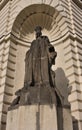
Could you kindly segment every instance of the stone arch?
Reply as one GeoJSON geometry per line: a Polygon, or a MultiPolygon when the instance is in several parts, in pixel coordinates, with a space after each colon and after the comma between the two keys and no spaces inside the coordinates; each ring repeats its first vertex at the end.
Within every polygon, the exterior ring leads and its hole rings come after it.
{"type": "Polygon", "coordinates": [[[39,25],[43,27],[43,34],[44,34],[48,35],[51,42],[56,42],[57,40],[57,42],[61,39],[63,40],[66,35],[69,31],[68,25],[67,25],[65,12],[63,12],[63,8],[59,6],[59,8],[57,9],[52,6],[51,6],[47,4],[33,4],[31,5],[30,5],[21,10],[17,16],[16,17],[12,27],[11,33],[11,37],[15,38],[15,40],[19,41],[21,44],[23,41],[23,45],[25,43],[31,43],[31,39],[32,40],[34,36],[33,32],[34,34],[34,29],[36,25],[39,25]]]}

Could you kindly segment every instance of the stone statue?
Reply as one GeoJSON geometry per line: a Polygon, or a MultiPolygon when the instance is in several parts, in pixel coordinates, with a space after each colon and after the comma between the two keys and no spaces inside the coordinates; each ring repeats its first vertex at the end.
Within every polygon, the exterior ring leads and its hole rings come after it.
{"type": "Polygon", "coordinates": [[[55,73],[51,70],[51,66],[55,64],[55,59],[57,55],[57,53],[52,45],[49,40],[47,36],[42,36],[42,31],[41,33],[42,28],[39,26],[38,25],[35,29],[36,35],[36,39],[32,41],[31,46],[29,51],[27,51],[25,61],[25,72],[24,87],[16,92],[15,95],[18,97],[13,101],[12,106],[18,104],[22,104],[22,105],[26,103],[27,104],[31,104],[39,102],[42,103],[40,102],[45,103],[43,102],[47,103],[51,102],[51,99],[49,95],[51,95],[50,88],[54,88],[55,84],[54,86],[55,73]]]}
{"type": "Polygon", "coordinates": [[[38,25],[35,29],[36,35],[36,39],[32,41],[30,49],[31,50],[27,51],[25,61],[25,87],[30,86],[35,86],[37,84],[50,84],[51,87],[54,87],[52,80],[52,76],[51,72],[52,74],[51,67],[54,63],[55,65],[55,59],[57,55],[57,54],[53,46],[51,45],[49,40],[47,36],[42,36],[41,30],[43,29],[39,26],[38,25]]]}
{"type": "Polygon", "coordinates": [[[7,130],[11,130],[12,126],[16,126],[17,129],[15,130],[23,130],[27,129],[32,130],[64,130],[68,129],[66,127],[67,125],[69,130],[73,130],[71,126],[72,122],[71,116],[69,114],[70,112],[68,107],[66,103],[66,105],[64,105],[64,99],[61,94],[58,90],[54,83],[55,79],[55,75],[54,71],[52,71],[51,67],[54,63],[55,65],[55,59],[57,55],[57,54],[53,46],[51,45],[49,40],[47,36],[42,36],[41,30],[43,29],[39,26],[38,25],[35,29],[36,34],[36,38],[31,44],[30,50],[28,52],[27,50],[25,61],[25,75],[24,84],[23,88],[18,90],[15,94],[17,96],[12,103],[10,109],[7,122],[8,124],[7,130]]]}

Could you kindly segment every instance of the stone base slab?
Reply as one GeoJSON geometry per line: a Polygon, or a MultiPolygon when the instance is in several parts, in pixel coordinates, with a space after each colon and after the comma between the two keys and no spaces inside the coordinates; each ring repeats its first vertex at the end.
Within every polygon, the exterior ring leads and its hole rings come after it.
{"type": "Polygon", "coordinates": [[[58,130],[57,127],[57,117],[56,106],[53,104],[52,106],[46,105],[35,105],[21,106],[16,109],[12,109],[12,110],[8,112],[7,121],[7,125],[6,130],[58,130]]]}

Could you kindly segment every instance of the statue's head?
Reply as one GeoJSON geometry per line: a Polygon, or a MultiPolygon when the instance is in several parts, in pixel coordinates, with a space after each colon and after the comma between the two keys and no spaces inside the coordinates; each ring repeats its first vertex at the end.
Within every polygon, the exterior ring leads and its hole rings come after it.
{"type": "Polygon", "coordinates": [[[41,29],[42,31],[42,27],[40,26],[36,26],[35,30],[36,34],[36,38],[40,37],[42,34],[41,29]]]}

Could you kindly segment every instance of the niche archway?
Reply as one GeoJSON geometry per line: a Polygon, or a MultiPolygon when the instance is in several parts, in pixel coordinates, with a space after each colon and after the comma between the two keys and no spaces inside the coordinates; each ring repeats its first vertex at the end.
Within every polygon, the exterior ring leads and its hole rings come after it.
{"type": "Polygon", "coordinates": [[[40,25],[43,29],[43,34],[47,35],[52,43],[53,42],[60,40],[66,33],[68,29],[68,27],[65,21],[65,17],[61,15],[59,11],[58,11],[54,8],[48,5],[42,4],[33,4],[35,5],[31,5],[27,7],[20,12],[16,18],[12,27],[11,36],[14,40],[14,37],[16,42],[16,40],[20,43],[24,42],[23,43],[23,44],[26,43],[31,43],[31,42],[34,38],[34,28],[38,25],[40,25]],[[64,24],[64,29],[62,29],[62,26],[60,24],[60,20],[64,22],[61,24],[64,24]],[[61,20],[62,19],[64,20],[61,20]]]}
{"type": "MultiPolygon", "coordinates": [[[[59,11],[58,11],[54,8],[48,5],[42,4],[36,4],[29,6],[25,8],[19,13],[14,22],[12,27],[11,34],[10,39],[11,37],[10,46],[10,51],[12,50],[12,46],[15,46],[16,50],[13,53],[13,54],[15,58],[14,63],[15,61],[15,66],[13,67],[12,65],[12,70],[16,70],[14,72],[14,76],[13,80],[16,81],[13,83],[13,87],[15,87],[14,91],[15,91],[19,88],[23,87],[24,75],[24,64],[25,54],[28,49],[29,49],[31,42],[34,38],[34,28],[38,25],[42,26],[43,30],[43,34],[48,36],[52,44],[55,44],[55,42],[61,41],[61,43],[63,42],[62,38],[65,34],[66,33],[65,29],[68,30],[67,23],[66,25],[64,16],[61,15],[59,11]],[[65,23],[65,28],[63,31],[62,28],[59,23],[60,19],[65,23]],[[20,68],[23,71],[19,71],[20,68]],[[17,76],[18,74],[18,78],[17,76]]],[[[10,53],[9,54],[10,59],[12,62],[12,58],[10,53]]],[[[7,86],[5,90],[8,91],[8,87],[7,86]]],[[[11,96],[13,93],[15,92],[11,92],[11,96]]],[[[12,73],[9,75],[12,76],[12,73]]],[[[7,75],[9,72],[8,70],[7,75]]],[[[8,63],[9,65],[9,60],[8,63]]],[[[10,84],[12,84],[11,82],[10,84]]]]}

